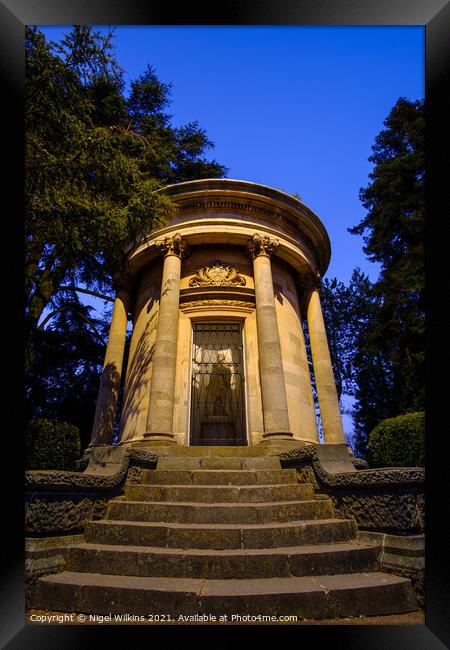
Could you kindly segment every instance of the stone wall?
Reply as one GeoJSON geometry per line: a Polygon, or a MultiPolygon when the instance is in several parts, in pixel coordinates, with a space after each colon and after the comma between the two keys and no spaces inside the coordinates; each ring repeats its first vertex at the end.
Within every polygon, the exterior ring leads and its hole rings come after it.
{"type": "Polygon", "coordinates": [[[147,267],[142,273],[136,296],[133,317],[133,331],[128,358],[121,418],[121,442],[128,442],[142,439],[146,428],[152,366],[152,357],[156,336],[159,308],[159,297],[161,285],[162,269],[162,264],[147,267]]]}
{"type": "Polygon", "coordinates": [[[296,468],[299,482],[313,483],[316,493],[332,498],[337,517],[354,519],[359,528],[358,539],[361,543],[374,545],[380,548],[380,566],[382,570],[411,579],[419,604],[424,607],[425,540],[425,507],[424,488],[425,470],[421,468],[397,468],[365,469],[365,463],[352,458],[355,471],[350,471],[342,461],[332,460],[326,464],[319,456],[327,457],[327,446],[309,446],[302,449],[292,450],[279,455],[284,467],[296,468]],[[337,471],[327,471],[327,465],[329,470],[334,466],[337,471]]]}
{"type": "MultiPolygon", "coordinates": [[[[203,294],[199,293],[196,301],[181,305],[178,328],[177,359],[172,430],[176,441],[181,444],[189,444],[191,339],[192,320],[234,320],[243,324],[245,356],[245,403],[249,444],[258,444],[264,431],[259,370],[259,358],[254,297],[231,300],[211,300],[206,286],[203,294]]],[[[308,442],[318,442],[317,426],[305,345],[302,328],[298,294],[294,270],[285,261],[272,257],[272,270],[276,313],[280,341],[290,429],[295,438],[308,442]]],[[[156,337],[162,262],[162,257],[157,257],[141,271],[134,310],[133,326],[121,419],[121,444],[141,440],[145,431],[152,371],[152,353],[156,337]]],[[[195,277],[197,269],[207,266],[216,260],[237,268],[245,283],[245,291],[254,292],[254,281],[251,261],[242,247],[207,244],[192,249],[187,257],[181,261],[180,291],[188,291],[191,279],[195,277]]]]}
{"type": "MultiPolygon", "coordinates": [[[[64,535],[83,532],[87,520],[104,518],[108,500],[123,494],[126,479],[138,480],[140,469],[145,468],[155,468],[159,455],[151,450],[124,447],[122,448],[111,448],[109,456],[113,456],[113,462],[105,460],[92,464],[94,471],[76,472],[54,471],[27,471],[25,477],[25,532],[27,536],[64,535]]],[[[108,449],[104,449],[103,458],[107,457],[108,449]]],[[[101,455],[99,450],[97,457],[101,455]]]]}
{"type": "Polygon", "coordinates": [[[327,471],[318,456],[316,447],[311,445],[301,449],[294,449],[279,456],[283,466],[296,468],[300,482],[312,482],[316,491],[332,498],[337,514],[344,518],[354,518],[360,529],[403,534],[408,533],[423,533],[425,525],[424,512],[424,486],[425,470],[421,468],[398,468],[362,469],[353,472],[345,471],[331,473],[327,471]]]}
{"type": "Polygon", "coordinates": [[[84,538],[82,534],[78,534],[53,537],[41,538],[25,538],[25,600],[26,610],[33,606],[34,589],[36,581],[39,577],[64,571],[67,559],[67,549],[76,544],[84,542],[84,538]]]}
{"type": "Polygon", "coordinates": [[[424,534],[414,535],[396,535],[366,531],[359,531],[357,540],[363,544],[367,544],[379,547],[380,551],[380,568],[381,570],[411,579],[413,587],[417,597],[419,605],[423,608],[425,604],[425,538],[424,534]]]}

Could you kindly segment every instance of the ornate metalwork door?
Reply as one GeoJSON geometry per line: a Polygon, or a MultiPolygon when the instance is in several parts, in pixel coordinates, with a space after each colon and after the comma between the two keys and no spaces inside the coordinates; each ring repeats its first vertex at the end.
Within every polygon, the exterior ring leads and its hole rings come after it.
{"type": "Polygon", "coordinates": [[[192,388],[190,445],[247,445],[244,397],[243,354],[242,329],[239,323],[195,323],[193,328],[192,388]]]}

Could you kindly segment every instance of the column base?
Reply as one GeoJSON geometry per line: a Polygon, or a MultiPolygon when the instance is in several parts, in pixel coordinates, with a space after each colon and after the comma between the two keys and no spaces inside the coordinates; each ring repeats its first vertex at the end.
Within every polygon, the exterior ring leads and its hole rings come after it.
{"type": "Polygon", "coordinates": [[[289,451],[292,449],[296,449],[305,447],[308,445],[304,441],[299,439],[292,436],[283,435],[283,438],[280,434],[280,436],[272,436],[268,438],[263,439],[259,442],[257,446],[262,447],[269,448],[273,451],[270,453],[281,453],[289,451]]]}
{"type": "Polygon", "coordinates": [[[279,431],[277,432],[270,432],[262,434],[262,439],[260,443],[261,444],[274,440],[274,441],[279,440],[293,440],[294,438],[292,433],[288,431],[279,431]]]}
{"type": "Polygon", "coordinates": [[[174,434],[170,433],[161,433],[145,432],[143,435],[143,441],[147,444],[178,444],[177,440],[175,439],[174,434]]]}

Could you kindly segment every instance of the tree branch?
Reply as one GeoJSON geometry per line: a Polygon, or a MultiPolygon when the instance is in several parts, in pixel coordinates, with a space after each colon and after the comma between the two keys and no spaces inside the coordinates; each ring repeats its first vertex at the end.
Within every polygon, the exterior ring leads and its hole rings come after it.
{"type": "Polygon", "coordinates": [[[91,328],[97,337],[101,340],[102,344],[106,346],[106,343],[102,336],[99,333],[90,319],[72,305],[65,305],[55,310],[48,314],[42,322],[37,329],[42,330],[47,322],[54,316],[59,313],[65,310],[71,309],[83,319],[91,328]]]}
{"type": "Polygon", "coordinates": [[[68,290],[89,294],[108,301],[113,302],[116,300],[114,298],[104,295],[94,291],[74,286],[61,286],[57,291],[68,290]]]}

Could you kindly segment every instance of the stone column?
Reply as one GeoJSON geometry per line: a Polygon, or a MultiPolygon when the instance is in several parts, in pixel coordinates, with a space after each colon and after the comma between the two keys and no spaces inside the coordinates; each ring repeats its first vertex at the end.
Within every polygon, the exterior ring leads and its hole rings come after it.
{"type": "Polygon", "coordinates": [[[282,438],[280,439],[293,438],[290,429],[284,376],[275,305],[270,257],[272,253],[278,246],[278,241],[255,233],[247,245],[253,259],[259,360],[264,429],[263,438],[268,439],[282,438]]]}
{"type": "Polygon", "coordinates": [[[122,286],[117,292],[114,304],[108,340],[102,372],[90,446],[103,445],[111,445],[118,397],[120,388],[127,324],[127,313],[130,305],[131,297],[129,289],[122,286]]]}
{"type": "Polygon", "coordinates": [[[308,275],[304,284],[305,289],[309,296],[307,304],[307,319],[313,367],[316,384],[320,414],[324,436],[324,442],[334,444],[346,444],[343,429],[339,403],[328,344],[319,295],[320,281],[320,276],[308,275]]]}
{"type": "Polygon", "coordinates": [[[179,306],[181,262],[185,246],[180,234],[177,233],[156,244],[165,253],[159,307],[158,321],[155,345],[154,349],[149,404],[146,427],[144,437],[150,441],[161,442],[174,442],[173,427],[173,415],[175,384],[179,306]]]}

